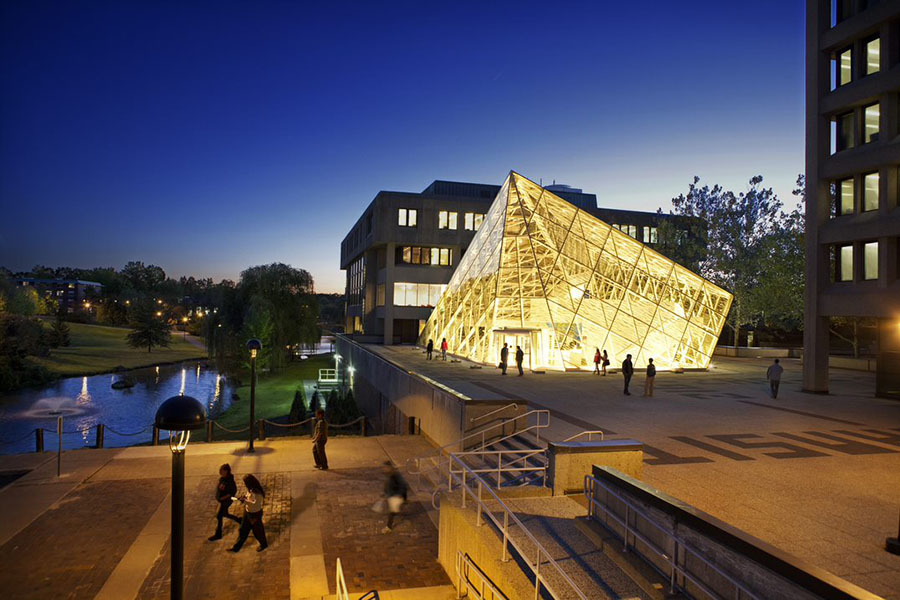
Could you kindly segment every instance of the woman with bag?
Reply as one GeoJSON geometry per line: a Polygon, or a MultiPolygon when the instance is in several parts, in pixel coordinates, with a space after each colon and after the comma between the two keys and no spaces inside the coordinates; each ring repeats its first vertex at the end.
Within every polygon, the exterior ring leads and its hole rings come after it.
{"type": "Polygon", "coordinates": [[[602,355],[602,375],[605,376],[607,375],[607,367],[610,363],[607,352],[604,348],[602,355]]]}
{"type": "Polygon", "coordinates": [[[244,507],[244,516],[240,526],[238,539],[230,551],[235,553],[239,552],[248,537],[251,530],[259,543],[258,552],[265,550],[268,545],[262,520],[263,510],[263,504],[265,493],[258,479],[249,474],[243,477],[243,482],[247,490],[243,497],[233,499],[240,501],[244,507]]]}
{"type": "Polygon", "coordinates": [[[600,365],[602,358],[599,347],[596,349],[593,361],[595,365],[594,374],[599,376],[600,372],[600,365]]]}

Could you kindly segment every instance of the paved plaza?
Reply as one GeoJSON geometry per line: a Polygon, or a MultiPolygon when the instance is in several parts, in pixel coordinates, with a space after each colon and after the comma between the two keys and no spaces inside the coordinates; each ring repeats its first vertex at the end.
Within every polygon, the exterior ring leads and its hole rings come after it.
{"type": "Polygon", "coordinates": [[[665,492],[683,500],[786,551],[802,557],[885,598],[900,599],[900,557],[884,552],[884,538],[896,535],[900,510],[900,402],[874,398],[874,374],[832,369],[831,395],[816,395],[800,392],[801,362],[782,358],[785,371],[778,400],[770,399],[765,374],[770,359],[731,359],[715,357],[710,372],[659,373],[653,398],[642,397],[643,373],[637,373],[632,383],[632,396],[623,396],[621,374],[554,373],[501,376],[495,367],[472,368],[469,362],[426,361],[421,350],[409,346],[371,347],[393,362],[428,376],[475,399],[509,399],[552,411],[548,439],[560,440],[582,430],[601,429],[610,437],[634,437],[645,444],[644,480],[665,492]]]}

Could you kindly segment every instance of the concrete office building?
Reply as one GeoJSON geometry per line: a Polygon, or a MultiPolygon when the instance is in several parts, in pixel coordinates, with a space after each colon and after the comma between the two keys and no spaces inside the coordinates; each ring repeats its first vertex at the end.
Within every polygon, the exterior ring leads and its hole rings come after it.
{"type": "MultiPolygon", "coordinates": [[[[501,189],[500,185],[435,180],[420,193],[380,191],[342,241],[340,265],[346,272],[346,314],[345,331],[365,342],[414,343],[494,200],[501,189]]],[[[661,220],[678,218],[654,213],[598,208],[596,195],[554,181],[547,189],[574,205],[604,220],[623,232],[651,246],[656,243],[656,227],[661,220]]]]}
{"type": "Polygon", "coordinates": [[[807,194],[807,275],[803,386],[808,392],[828,392],[829,319],[836,316],[877,318],[879,325],[879,353],[877,361],[876,394],[900,397],[900,273],[898,269],[900,225],[898,169],[900,165],[900,2],[883,0],[807,0],[807,137],[806,160],[807,194]]]}
{"type": "Polygon", "coordinates": [[[63,312],[71,314],[86,308],[85,303],[94,298],[99,297],[102,292],[103,285],[95,282],[73,279],[52,279],[30,278],[18,278],[15,283],[21,287],[33,287],[39,295],[49,300],[55,300],[63,312]]]}

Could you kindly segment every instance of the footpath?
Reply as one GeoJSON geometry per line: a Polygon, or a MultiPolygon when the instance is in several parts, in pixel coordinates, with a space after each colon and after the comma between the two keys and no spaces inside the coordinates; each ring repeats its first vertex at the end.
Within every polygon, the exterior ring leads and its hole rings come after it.
{"type": "MultiPolygon", "coordinates": [[[[187,448],[185,490],[185,598],[215,598],[320,599],[334,596],[336,561],[340,557],[349,591],[358,595],[376,588],[382,599],[456,598],[450,581],[437,561],[437,531],[426,510],[431,498],[412,495],[403,517],[391,533],[383,535],[384,517],[370,510],[383,489],[382,464],[389,459],[402,467],[407,458],[428,453],[432,446],[417,436],[335,437],[328,442],[329,471],[314,470],[310,441],[304,437],[257,442],[255,454],[247,454],[244,442],[193,443],[187,448]],[[263,516],[270,548],[258,553],[252,536],[238,555],[227,552],[237,535],[237,524],[226,521],[223,540],[207,542],[215,527],[213,491],[220,463],[230,462],[239,484],[243,474],[255,473],[267,491],[263,516]]],[[[168,599],[171,453],[165,446],[64,452],[61,477],[57,477],[55,453],[0,456],[2,519],[0,523],[0,585],[5,597],[29,598],[168,599]]]]}

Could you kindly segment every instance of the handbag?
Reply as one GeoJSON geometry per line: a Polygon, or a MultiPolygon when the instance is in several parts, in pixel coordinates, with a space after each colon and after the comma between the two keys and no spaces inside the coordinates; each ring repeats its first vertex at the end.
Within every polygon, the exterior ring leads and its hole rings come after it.
{"type": "Polygon", "coordinates": [[[380,498],[372,505],[371,510],[374,512],[382,514],[386,511],[386,498],[380,498]]]}

